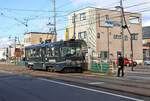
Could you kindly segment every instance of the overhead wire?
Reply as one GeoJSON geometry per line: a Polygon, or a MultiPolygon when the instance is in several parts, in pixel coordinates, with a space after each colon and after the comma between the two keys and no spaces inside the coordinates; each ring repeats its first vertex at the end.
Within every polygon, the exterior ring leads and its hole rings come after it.
{"type": "MultiPolygon", "coordinates": [[[[19,11],[23,12],[21,11],[30,12],[47,12],[45,13],[50,12],[54,12],[54,11],[46,10],[33,10],[21,9],[8,8],[0,8],[0,9],[5,10],[15,11],[19,11]]],[[[57,12],[66,12],[64,11],[56,11],[57,12]]]]}
{"type": "Polygon", "coordinates": [[[124,8],[124,9],[131,8],[136,6],[147,5],[145,4],[150,4],[150,1],[146,2],[144,2],[132,5],[125,7],[124,8]]]}
{"type": "MultiPolygon", "coordinates": [[[[87,24],[84,24],[76,26],[76,27],[80,27],[90,25],[88,24],[90,23],[85,23],[87,24]]],[[[135,13],[137,13],[150,11],[150,9],[146,9],[148,10],[142,10],[135,13]]],[[[120,16],[115,16],[109,18],[111,19],[116,18],[120,18],[122,16],[118,15],[120,16]]],[[[97,18],[96,17],[96,21],[91,23],[90,24],[94,24],[98,22],[99,20],[97,22],[97,18]]],[[[56,30],[59,31],[65,30],[66,26],[63,30],[63,28],[61,29],[56,30]]],[[[127,13],[129,14],[125,14],[125,16],[133,14],[134,13],[127,13]]],[[[70,27],[68,28],[74,28],[72,27],[74,26],[70,27]]],[[[103,21],[105,20],[101,20],[99,21],[103,21]]]]}
{"type": "MultiPolygon", "coordinates": [[[[141,4],[135,4],[135,5],[132,5],[124,8],[130,8],[135,6],[139,6],[147,3],[146,2],[145,3],[141,3],[141,4]]],[[[8,9],[8,10],[20,10],[20,11],[24,9],[8,9]]],[[[35,12],[40,10],[24,10],[24,11],[35,11],[35,12]]],[[[149,11],[149,9],[146,9],[140,12],[145,12],[145,11],[149,11]]],[[[44,11],[44,12],[50,12],[50,11],[45,11],[45,10],[42,10],[41,12],[44,11]]],[[[64,21],[72,20],[72,19],[69,19],[64,21]]],[[[69,15],[63,15],[64,17],[69,15]]],[[[57,16],[57,17],[62,17],[62,16],[57,16]]],[[[6,8],[7,9],[7,8],[6,8]]],[[[105,16],[104,16],[105,17],[105,16]]],[[[16,19],[15,20],[16,20],[16,19]]]]}
{"type": "MultiPolygon", "coordinates": [[[[141,3],[130,6],[124,8],[131,8],[131,7],[143,5],[147,3],[150,3],[150,2],[143,2],[145,3],[141,3]]],[[[149,9],[145,8],[143,9],[145,10],[138,12],[134,12],[137,13],[144,12],[145,11],[149,11],[149,9]]],[[[71,20],[73,19],[67,19],[69,20],[64,20],[66,21],[71,20]]]]}

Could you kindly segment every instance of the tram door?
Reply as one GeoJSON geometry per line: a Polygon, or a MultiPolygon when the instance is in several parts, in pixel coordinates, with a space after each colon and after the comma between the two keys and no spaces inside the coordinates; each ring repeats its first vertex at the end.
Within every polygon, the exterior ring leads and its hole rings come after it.
{"type": "Polygon", "coordinates": [[[45,48],[44,47],[40,47],[40,53],[39,62],[37,63],[37,67],[35,68],[40,69],[45,69],[45,48]]]}

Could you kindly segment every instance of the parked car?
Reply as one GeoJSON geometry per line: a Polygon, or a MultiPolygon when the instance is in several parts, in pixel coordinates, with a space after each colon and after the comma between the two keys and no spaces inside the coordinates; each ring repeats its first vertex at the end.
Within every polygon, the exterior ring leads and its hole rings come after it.
{"type": "Polygon", "coordinates": [[[150,65],[150,60],[145,60],[144,63],[144,65],[150,65]]]}
{"type": "MultiPolygon", "coordinates": [[[[130,67],[132,64],[132,63],[131,59],[127,58],[124,58],[124,66],[130,67]]],[[[133,61],[133,66],[136,66],[137,64],[137,63],[134,59],[133,61]]],[[[118,64],[118,58],[116,61],[116,64],[118,64]]]]}

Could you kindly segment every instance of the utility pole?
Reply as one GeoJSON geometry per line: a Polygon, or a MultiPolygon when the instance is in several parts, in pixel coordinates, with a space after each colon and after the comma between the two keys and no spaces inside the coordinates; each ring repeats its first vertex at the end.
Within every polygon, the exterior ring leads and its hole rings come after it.
{"type": "Polygon", "coordinates": [[[75,31],[76,27],[76,17],[75,12],[73,17],[74,21],[74,32],[73,39],[76,39],[76,34],[75,36],[76,33],[76,29],[75,31]]]}
{"type": "Polygon", "coordinates": [[[15,35],[15,41],[14,39],[15,43],[15,64],[16,62],[16,45],[17,37],[15,35]]]}
{"type": "MultiPolygon", "coordinates": [[[[128,31],[130,35],[131,53],[130,57],[131,57],[131,62],[132,64],[131,65],[132,67],[131,67],[131,71],[133,71],[134,64],[133,64],[133,39],[132,39],[132,33],[130,32],[129,27],[127,26],[127,22],[126,22],[125,15],[124,15],[124,9],[123,9],[122,0],[120,0],[120,7],[121,7],[121,18],[123,18],[121,19],[122,20],[121,23],[122,24],[122,32],[123,32],[123,28],[127,28],[128,31]],[[125,26],[123,26],[123,20],[124,20],[125,23],[125,26]],[[122,20],[122,19],[124,19],[122,20]]],[[[122,52],[123,52],[123,56],[124,56],[124,34],[122,33],[122,38],[123,38],[122,44],[123,44],[123,48],[122,49],[123,51],[122,52]]]]}
{"type": "Polygon", "coordinates": [[[108,55],[107,59],[109,59],[106,61],[109,61],[110,58],[109,57],[110,52],[109,45],[109,27],[107,27],[107,37],[108,43],[107,41],[108,46],[108,50],[107,57],[108,55]]]}
{"type": "Polygon", "coordinates": [[[122,46],[121,44],[122,48],[122,56],[124,59],[124,33],[123,26],[123,22],[124,18],[123,20],[123,15],[124,11],[123,13],[123,7],[122,0],[120,0],[120,11],[121,17],[120,15],[121,23],[121,38],[122,38],[121,42],[122,46]]]}
{"type": "Polygon", "coordinates": [[[53,5],[54,9],[53,7],[54,11],[54,38],[55,36],[54,41],[56,41],[57,34],[56,29],[56,11],[55,4],[55,0],[53,0],[53,5]]]}

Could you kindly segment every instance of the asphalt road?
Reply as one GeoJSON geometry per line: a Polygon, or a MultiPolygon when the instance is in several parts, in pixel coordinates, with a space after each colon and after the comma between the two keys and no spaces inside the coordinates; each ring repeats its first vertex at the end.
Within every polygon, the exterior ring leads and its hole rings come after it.
{"type": "Polygon", "coordinates": [[[130,72],[126,72],[125,75],[125,76],[129,78],[133,78],[137,79],[135,78],[141,79],[150,80],[150,73],[144,73],[140,72],[142,73],[138,73],[134,72],[136,73],[130,72]]]}
{"type": "Polygon", "coordinates": [[[51,80],[43,78],[39,78],[28,76],[21,75],[17,75],[9,73],[0,72],[0,101],[142,101],[142,100],[127,96],[120,95],[113,93],[111,93],[100,90],[93,89],[77,85],[74,85],[58,81],[51,80]]]}

